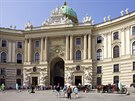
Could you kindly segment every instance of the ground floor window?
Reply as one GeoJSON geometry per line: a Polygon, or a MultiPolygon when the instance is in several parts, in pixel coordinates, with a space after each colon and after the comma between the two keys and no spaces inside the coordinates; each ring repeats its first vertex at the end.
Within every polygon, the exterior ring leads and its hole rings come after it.
{"type": "Polygon", "coordinates": [[[118,84],[119,80],[119,76],[114,76],[113,81],[114,79],[114,84],[118,84]]]}
{"type": "Polygon", "coordinates": [[[135,73],[133,76],[133,83],[135,83],[135,73]]]}
{"type": "Polygon", "coordinates": [[[101,77],[97,77],[97,85],[101,85],[101,77]]]}
{"type": "Polygon", "coordinates": [[[5,84],[5,80],[6,79],[2,78],[0,80],[0,85],[3,84],[5,84]]]}

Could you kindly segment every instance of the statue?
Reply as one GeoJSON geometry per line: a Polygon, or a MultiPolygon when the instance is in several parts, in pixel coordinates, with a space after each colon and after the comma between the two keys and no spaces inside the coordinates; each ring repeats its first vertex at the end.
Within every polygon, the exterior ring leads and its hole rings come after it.
{"type": "Polygon", "coordinates": [[[123,10],[120,12],[122,17],[124,15],[124,11],[123,10]]]}
{"type": "Polygon", "coordinates": [[[87,13],[86,15],[87,16],[83,18],[83,23],[91,23],[92,19],[90,15],[90,18],[87,13]]]}
{"type": "Polygon", "coordinates": [[[30,28],[30,30],[33,26],[31,22],[30,21],[25,24],[25,29],[26,29],[30,28]]]}
{"type": "Polygon", "coordinates": [[[67,73],[66,74],[66,81],[68,82],[72,82],[72,77],[70,72],[69,72],[67,73]]]}
{"type": "Polygon", "coordinates": [[[90,72],[86,71],[85,72],[84,74],[85,80],[91,80],[91,77],[90,72]]]}

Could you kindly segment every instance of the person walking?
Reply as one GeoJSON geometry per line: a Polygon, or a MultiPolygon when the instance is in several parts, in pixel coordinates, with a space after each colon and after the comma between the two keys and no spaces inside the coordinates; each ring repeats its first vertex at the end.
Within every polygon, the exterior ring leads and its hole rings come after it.
{"type": "Polygon", "coordinates": [[[56,88],[57,94],[58,99],[60,95],[60,84],[59,82],[56,88]]]}
{"type": "Polygon", "coordinates": [[[5,87],[4,82],[3,84],[2,82],[1,89],[4,93],[5,87]]]}
{"type": "Polygon", "coordinates": [[[67,85],[65,85],[63,89],[64,95],[64,97],[67,97],[67,85]]]}
{"type": "Polygon", "coordinates": [[[75,98],[78,98],[78,88],[75,86],[73,89],[74,95],[75,93],[75,98]]]}
{"type": "Polygon", "coordinates": [[[19,86],[17,82],[16,84],[16,89],[18,93],[19,91],[19,86]]]}
{"type": "Polygon", "coordinates": [[[69,99],[71,99],[71,95],[72,91],[71,87],[69,86],[67,90],[68,98],[69,99]]]}

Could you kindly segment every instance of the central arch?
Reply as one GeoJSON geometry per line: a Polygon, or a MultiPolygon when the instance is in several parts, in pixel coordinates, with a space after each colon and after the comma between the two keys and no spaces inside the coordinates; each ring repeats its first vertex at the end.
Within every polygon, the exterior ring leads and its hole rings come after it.
{"type": "Polygon", "coordinates": [[[60,84],[60,86],[64,86],[64,60],[62,58],[58,57],[56,58],[55,58],[51,61],[50,68],[50,84],[53,86],[58,84],[59,82],[60,84]]]}

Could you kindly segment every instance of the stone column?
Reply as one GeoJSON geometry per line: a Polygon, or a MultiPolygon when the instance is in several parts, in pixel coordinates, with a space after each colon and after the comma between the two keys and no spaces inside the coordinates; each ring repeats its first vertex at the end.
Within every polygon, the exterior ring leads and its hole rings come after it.
{"type": "Polygon", "coordinates": [[[66,36],[66,60],[69,60],[69,36],[66,36]]]}
{"type": "Polygon", "coordinates": [[[29,40],[25,39],[25,50],[24,54],[25,56],[24,61],[27,62],[27,58],[28,56],[27,52],[28,46],[28,41],[29,40]]]}
{"type": "Polygon", "coordinates": [[[70,60],[73,60],[73,36],[71,34],[70,39],[70,60]]]}
{"type": "Polygon", "coordinates": [[[122,51],[121,49],[121,55],[125,55],[126,48],[124,47],[126,47],[125,44],[126,46],[125,39],[126,41],[125,37],[124,28],[121,29],[119,34],[122,34],[118,36],[121,36],[120,41],[121,39],[121,47],[122,51]]]}
{"type": "Polygon", "coordinates": [[[45,52],[44,61],[47,61],[47,37],[45,37],[45,52]]]}
{"type": "Polygon", "coordinates": [[[43,59],[43,38],[41,38],[41,45],[40,56],[40,60],[42,63],[43,59]]]}
{"type": "Polygon", "coordinates": [[[83,52],[84,54],[83,58],[84,56],[84,60],[87,59],[87,55],[86,57],[87,51],[87,35],[85,33],[84,38],[84,52],[83,52]]]}
{"type": "Polygon", "coordinates": [[[88,59],[91,59],[91,35],[89,33],[88,38],[88,59]]]}
{"type": "Polygon", "coordinates": [[[31,62],[31,39],[29,39],[28,46],[28,62],[31,62]]]}

